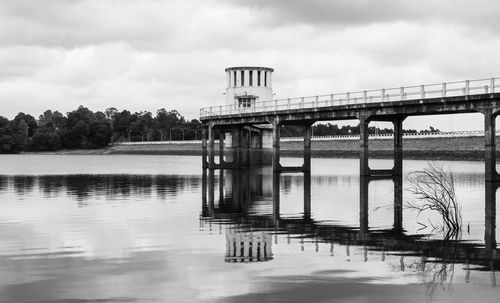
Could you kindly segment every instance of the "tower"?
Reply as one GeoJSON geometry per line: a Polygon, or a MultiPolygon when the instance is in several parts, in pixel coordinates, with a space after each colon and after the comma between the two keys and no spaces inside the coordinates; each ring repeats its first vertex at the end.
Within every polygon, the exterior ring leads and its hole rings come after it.
{"type": "Polygon", "coordinates": [[[225,69],[227,78],[226,93],[226,105],[234,105],[235,109],[237,108],[243,110],[247,108],[251,108],[256,106],[256,102],[265,101],[271,101],[273,97],[272,84],[272,74],[274,70],[272,68],[264,67],[257,67],[244,66],[240,67],[230,67],[225,69]]]}

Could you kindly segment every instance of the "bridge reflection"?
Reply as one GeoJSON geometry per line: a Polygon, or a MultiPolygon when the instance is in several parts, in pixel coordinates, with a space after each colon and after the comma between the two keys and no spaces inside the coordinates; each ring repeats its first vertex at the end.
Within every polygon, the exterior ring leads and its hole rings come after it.
{"type": "Polygon", "coordinates": [[[342,245],[346,247],[346,255],[350,255],[350,250],[354,247],[364,250],[364,261],[367,261],[368,251],[380,253],[383,261],[388,254],[401,257],[401,271],[405,267],[403,259],[408,256],[420,258],[423,268],[428,264],[463,264],[467,272],[471,270],[491,271],[491,285],[496,285],[495,272],[500,266],[495,236],[495,222],[496,214],[495,205],[497,184],[493,182],[485,182],[485,212],[484,243],[461,240],[457,238],[441,239],[424,234],[410,234],[404,229],[403,214],[403,180],[401,175],[389,177],[393,184],[393,197],[387,198],[391,200],[394,216],[391,228],[370,228],[368,210],[369,200],[369,183],[383,179],[383,177],[359,177],[359,225],[355,226],[335,223],[335,221],[316,220],[311,214],[314,201],[311,201],[311,172],[303,172],[297,177],[303,180],[302,212],[300,216],[282,216],[280,210],[280,193],[285,192],[281,187],[287,185],[280,173],[273,173],[265,169],[254,170],[222,170],[217,174],[212,170],[205,170],[202,178],[203,192],[202,206],[200,220],[201,224],[225,224],[227,230],[236,230],[240,232],[258,231],[275,237],[275,243],[279,235],[287,235],[288,242],[295,237],[300,240],[302,249],[305,242],[313,242],[317,251],[321,243],[330,244],[332,255],[334,245],[342,245]]]}

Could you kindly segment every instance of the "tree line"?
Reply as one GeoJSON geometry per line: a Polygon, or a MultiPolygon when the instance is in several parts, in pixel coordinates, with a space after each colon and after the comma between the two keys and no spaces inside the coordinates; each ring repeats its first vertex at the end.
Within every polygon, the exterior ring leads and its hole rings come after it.
{"type": "MultiPolygon", "coordinates": [[[[168,111],[163,108],[156,111],[155,115],[148,111],[144,111],[132,113],[127,110],[119,111],[114,107],[101,111],[94,112],[83,106],[81,106],[65,115],[57,111],[47,110],[36,119],[32,116],[21,112],[12,121],[0,115],[0,153],[17,153],[23,151],[56,151],[62,149],[94,149],[106,147],[112,142],[183,140],[192,140],[201,139],[201,123],[198,119],[187,120],[175,110],[168,111]]],[[[354,135],[359,134],[359,126],[340,126],[330,123],[313,125],[313,132],[315,136],[347,135],[354,135]]],[[[286,137],[303,136],[303,128],[295,126],[284,126],[281,132],[281,136],[286,137]]],[[[393,133],[393,129],[370,127],[369,133],[387,134],[393,133]]],[[[419,132],[440,132],[431,126],[429,130],[424,130],[419,132]]],[[[417,132],[416,130],[410,129],[403,132],[417,132]]]]}
{"type": "Polygon", "coordinates": [[[0,116],[0,153],[17,153],[23,151],[54,151],[62,149],[93,149],[106,147],[110,142],[133,141],[185,140],[199,139],[201,135],[201,122],[195,119],[188,121],[175,110],[168,111],[164,108],[157,110],[155,115],[147,111],[132,113],[126,110],[119,111],[115,108],[107,108],[104,113],[100,111],[94,112],[85,107],[81,106],[65,115],[57,111],[47,110],[37,119],[28,114],[20,113],[12,120],[0,116]]]}

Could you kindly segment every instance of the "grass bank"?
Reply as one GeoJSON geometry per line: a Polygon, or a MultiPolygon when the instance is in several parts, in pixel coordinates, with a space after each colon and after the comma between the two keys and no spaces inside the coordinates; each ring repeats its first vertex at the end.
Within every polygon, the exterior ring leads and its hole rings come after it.
{"type": "MultiPolygon", "coordinates": [[[[484,137],[453,137],[451,138],[408,138],[403,140],[404,158],[409,159],[442,160],[484,160],[484,137]]],[[[142,154],[165,155],[201,155],[201,143],[188,143],[164,144],[132,145],[116,145],[104,152],[108,154],[142,154]]],[[[359,158],[359,140],[330,140],[328,141],[312,141],[312,157],[359,158]]],[[[379,159],[392,158],[393,154],[392,149],[392,140],[371,139],[369,143],[370,147],[370,157],[379,159]]],[[[281,156],[301,156],[303,147],[303,142],[281,142],[281,156]]]]}

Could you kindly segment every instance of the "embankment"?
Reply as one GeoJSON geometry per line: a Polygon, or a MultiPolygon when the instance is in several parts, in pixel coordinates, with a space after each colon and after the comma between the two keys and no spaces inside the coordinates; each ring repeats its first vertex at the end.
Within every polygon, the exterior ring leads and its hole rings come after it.
{"type": "MultiPolygon", "coordinates": [[[[404,158],[409,159],[444,160],[480,160],[484,159],[484,137],[442,137],[440,138],[407,138],[403,139],[404,158]]],[[[136,145],[130,144],[125,145],[117,144],[113,146],[104,153],[109,154],[146,154],[169,155],[201,155],[201,143],[188,142],[184,143],[177,142],[174,144],[149,144],[145,145],[139,144],[136,145]]],[[[359,155],[359,140],[326,140],[322,141],[312,141],[312,155],[315,157],[326,157],[357,158],[359,155]]],[[[370,139],[370,158],[390,158],[393,156],[392,145],[393,140],[387,139],[370,139]]],[[[281,156],[300,156],[303,149],[303,143],[299,141],[291,142],[281,142],[281,156]]]]}

